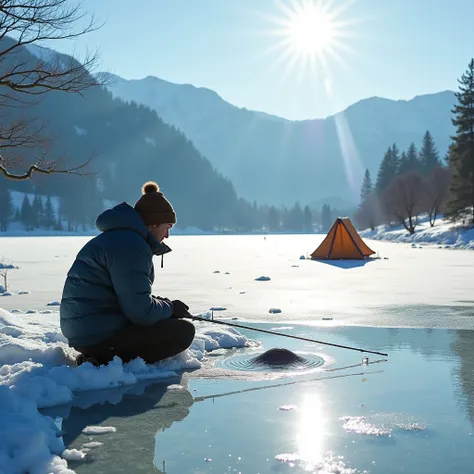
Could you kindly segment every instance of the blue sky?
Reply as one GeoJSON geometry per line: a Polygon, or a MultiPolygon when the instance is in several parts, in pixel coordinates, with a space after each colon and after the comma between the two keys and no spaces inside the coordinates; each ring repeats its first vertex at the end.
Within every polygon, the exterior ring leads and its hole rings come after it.
{"type": "MultiPolygon", "coordinates": [[[[288,68],[294,54],[279,62],[283,50],[275,48],[281,38],[270,33],[283,28],[273,21],[285,18],[285,13],[276,0],[127,0],[85,0],[85,7],[105,24],[100,30],[74,41],[49,43],[52,48],[81,55],[88,49],[100,48],[102,68],[128,79],[152,75],[175,83],[188,83],[213,89],[226,100],[236,105],[292,119],[318,118],[332,114],[364,98],[375,96],[397,99],[409,99],[417,95],[457,88],[457,81],[474,55],[474,29],[470,23],[474,15],[474,0],[324,0],[329,12],[345,7],[335,21],[340,22],[341,42],[347,46],[338,50],[341,63],[328,53],[326,69],[317,62],[312,70],[308,66],[308,61],[298,61],[292,69],[288,68]]],[[[305,0],[278,0],[287,7],[305,0]]]]}

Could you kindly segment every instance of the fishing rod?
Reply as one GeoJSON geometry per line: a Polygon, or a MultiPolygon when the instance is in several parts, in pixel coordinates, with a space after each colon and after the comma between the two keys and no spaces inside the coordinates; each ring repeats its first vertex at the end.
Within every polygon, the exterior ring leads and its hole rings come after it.
{"type": "Polygon", "coordinates": [[[272,335],[276,335],[294,339],[313,343],[331,346],[345,349],[357,351],[363,353],[369,353],[383,356],[388,357],[388,354],[376,351],[373,351],[359,348],[333,343],[325,342],[303,337],[262,329],[222,321],[213,319],[214,318],[209,319],[196,316],[190,314],[191,319],[206,322],[210,322],[223,325],[264,333],[272,335]]]}

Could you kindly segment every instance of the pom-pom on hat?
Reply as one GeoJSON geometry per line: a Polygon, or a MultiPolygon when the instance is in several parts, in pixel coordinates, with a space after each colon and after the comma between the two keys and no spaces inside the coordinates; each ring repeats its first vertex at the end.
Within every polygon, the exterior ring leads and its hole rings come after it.
{"type": "Polygon", "coordinates": [[[160,190],[159,185],[153,181],[148,181],[142,185],[142,195],[135,205],[134,208],[141,216],[146,225],[156,225],[164,223],[175,224],[176,222],[176,214],[170,202],[166,198],[160,190]]]}

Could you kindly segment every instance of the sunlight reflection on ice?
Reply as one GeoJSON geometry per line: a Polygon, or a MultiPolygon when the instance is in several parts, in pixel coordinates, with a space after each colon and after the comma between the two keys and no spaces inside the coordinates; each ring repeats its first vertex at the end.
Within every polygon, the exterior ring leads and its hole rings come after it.
{"type": "Polygon", "coordinates": [[[310,465],[316,465],[323,460],[323,451],[326,432],[326,421],[322,411],[321,400],[317,394],[306,394],[304,397],[300,406],[300,419],[297,436],[297,444],[300,457],[304,462],[310,465]]]}

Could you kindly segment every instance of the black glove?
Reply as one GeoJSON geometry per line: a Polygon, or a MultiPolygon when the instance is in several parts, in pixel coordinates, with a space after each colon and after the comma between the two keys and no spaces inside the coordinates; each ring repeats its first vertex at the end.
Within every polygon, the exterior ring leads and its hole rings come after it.
{"type": "Polygon", "coordinates": [[[179,300],[174,300],[172,301],[173,307],[173,312],[172,317],[175,318],[182,318],[189,317],[190,313],[188,312],[189,308],[186,304],[179,300]]]}

